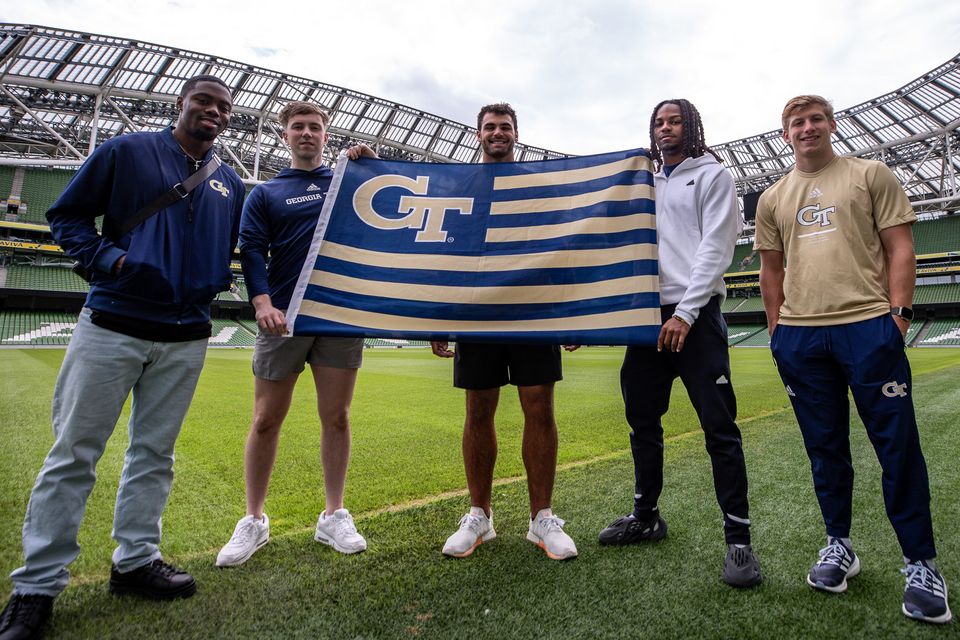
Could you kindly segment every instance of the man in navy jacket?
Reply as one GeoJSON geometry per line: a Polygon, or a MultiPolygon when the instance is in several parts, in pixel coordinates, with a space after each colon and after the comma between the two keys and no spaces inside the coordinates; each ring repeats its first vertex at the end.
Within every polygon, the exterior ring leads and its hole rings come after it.
{"type": "Polygon", "coordinates": [[[13,594],[0,620],[2,638],[33,637],[51,615],[53,599],[68,585],[67,567],[78,555],[77,533],[95,477],[95,467],[118,420],[125,400],[132,393],[128,446],[116,500],[113,536],[118,544],[113,556],[110,591],[157,599],[188,597],[197,589],[192,576],[164,562],[159,549],[161,518],[173,480],[174,445],[193,395],[203,363],[210,331],[209,305],[215,294],[229,287],[231,254],[236,242],[245,188],[234,171],[223,164],[184,198],[160,210],[122,237],[112,239],[96,233],[95,218],[106,215],[104,228],[118,228],[118,224],[199,170],[213,156],[213,142],[228,124],[233,104],[227,84],[214,76],[198,76],[186,81],[176,103],[181,112],[175,127],[154,133],[133,133],[108,140],[94,152],[47,214],[53,235],[67,254],[77,259],[90,275],[90,290],[59,372],[53,399],[54,442],[33,489],[23,525],[24,565],[12,573],[13,594]]]}

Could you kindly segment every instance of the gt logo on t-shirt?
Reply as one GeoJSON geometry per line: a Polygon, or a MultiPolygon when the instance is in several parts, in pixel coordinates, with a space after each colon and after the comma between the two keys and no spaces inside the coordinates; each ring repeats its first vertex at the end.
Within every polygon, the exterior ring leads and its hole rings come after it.
{"type": "Polygon", "coordinates": [[[799,224],[806,226],[818,225],[822,227],[830,226],[832,223],[829,216],[836,212],[836,207],[832,206],[827,208],[821,209],[820,203],[804,207],[797,212],[797,220],[799,224]]]}

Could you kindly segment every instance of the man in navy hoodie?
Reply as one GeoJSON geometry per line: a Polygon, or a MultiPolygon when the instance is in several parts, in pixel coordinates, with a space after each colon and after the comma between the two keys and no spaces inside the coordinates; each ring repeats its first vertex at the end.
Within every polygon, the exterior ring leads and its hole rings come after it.
{"type": "Polygon", "coordinates": [[[746,470],[739,428],[736,423],[736,400],[732,386],[726,325],[719,307],[725,296],[724,272],[732,260],[736,239],[742,226],[734,182],[705,143],[702,122],[696,108],[686,99],[661,101],[654,109],[650,122],[651,154],[659,170],[655,177],[662,327],[656,347],[628,346],[621,371],[621,383],[635,467],[634,512],[614,521],[599,533],[600,544],[620,545],[660,540],[666,536],[667,526],[658,509],[658,500],[663,488],[664,441],[661,419],[667,412],[674,380],[679,376],[699,417],[711,460],[716,496],[722,511],[727,550],[721,578],[733,587],[753,587],[762,581],[759,564],[752,550],[749,527],[746,470]]]}
{"type": "Polygon", "coordinates": [[[189,597],[197,588],[192,576],[164,562],[160,552],[161,518],[173,481],[174,446],[201,372],[210,332],[209,305],[215,294],[229,287],[231,254],[236,241],[245,188],[235,172],[224,164],[185,197],[157,212],[120,238],[97,233],[94,219],[105,215],[104,228],[119,228],[123,220],[188,178],[212,158],[215,138],[227,127],[233,106],[229,87],[214,76],[197,76],[185,82],[176,103],[180,113],[175,127],[156,132],[126,134],[106,141],[93,153],[47,213],[52,233],[66,253],[79,261],[90,275],[90,290],[69,345],[54,390],[52,414],[55,441],[41,469],[28,504],[23,529],[24,565],[12,573],[13,594],[0,619],[0,638],[36,637],[50,615],[54,598],[68,585],[67,567],[78,555],[77,533],[95,478],[95,467],[117,422],[126,398],[132,393],[128,445],[116,500],[113,535],[116,542],[109,588],[115,594],[128,593],[154,599],[189,597]]]}
{"type": "MultiPolygon", "coordinates": [[[[294,101],[287,104],[277,116],[291,154],[291,167],[280,172],[275,178],[254,188],[244,206],[240,230],[240,254],[246,284],[259,328],[253,359],[254,387],[254,415],[245,450],[246,515],[240,519],[229,542],[220,551],[215,564],[222,567],[242,564],[269,540],[269,520],[263,508],[276,454],[281,426],[288,411],[299,374],[310,364],[317,392],[317,405],[322,428],[321,449],[326,505],[316,524],[315,539],[345,554],[366,550],[366,541],[357,531],[351,516],[344,506],[344,489],[350,449],[349,409],[359,366],[362,360],[363,338],[287,335],[285,314],[310,247],[332,176],[331,170],[322,164],[329,116],[312,102],[294,101]]],[[[374,152],[363,144],[347,150],[349,158],[376,157],[374,152]]]]}

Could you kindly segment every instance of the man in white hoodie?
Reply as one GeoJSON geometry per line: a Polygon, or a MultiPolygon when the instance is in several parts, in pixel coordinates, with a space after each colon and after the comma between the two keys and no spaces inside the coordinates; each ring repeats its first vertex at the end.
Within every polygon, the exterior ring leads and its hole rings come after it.
{"type": "Polygon", "coordinates": [[[687,99],[670,99],[656,105],[650,120],[651,155],[659,169],[655,176],[661,307],[663,324],[656,346],[628,346],[620,376],[635,468],[634,512],[613,522],[599,533],[600,544],[621,545],[664,539],[668,528],[657,507],[663,484],[663,432],[661,418],[667,412],[673,381],[679,376],[700,419],[712,465],[717,499],[722,510],[727,551],[722,574],[723,581],[734,587],[752,587],[763,581],[759,565],[750,545],[746,471],[739,428],[736,423],[736,400],[732,387],[727,340],[727,327],[719,309],[726,292],[722,274],[731,262],[737,237],[743,227],[733,180],[706,145],[699,113],[687,99]]]}

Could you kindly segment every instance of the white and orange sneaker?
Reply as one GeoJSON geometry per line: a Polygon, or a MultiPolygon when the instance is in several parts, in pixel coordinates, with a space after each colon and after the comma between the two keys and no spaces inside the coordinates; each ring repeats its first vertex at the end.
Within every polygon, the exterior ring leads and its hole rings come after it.
{"type": "Polygon", "coordinates": [[[460,558],[469,556],[481,544],[495,538],[496,534],[493,525],[493,519],[492,510],[489,519],[481,507],[471,507],[469,512],[463,516],[459,522],[459,529],[446,540],[442,550],[443,555],[460,558]]]}
{"type": "Polygon", "coordinates": [[[574,542],[563,530],[564,521],[553,514],[551,510],[547,508],[539,511],[530,523],[527,539],[536,544],[544,550],[549,558],[556,560],[564,560],[576,557],[578,552],[574,542]]]}

